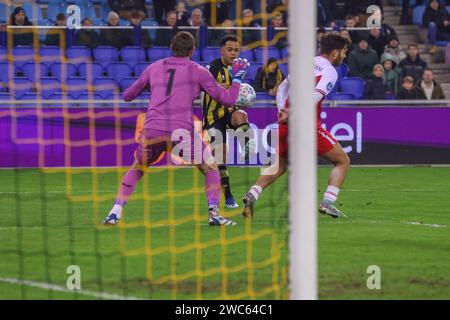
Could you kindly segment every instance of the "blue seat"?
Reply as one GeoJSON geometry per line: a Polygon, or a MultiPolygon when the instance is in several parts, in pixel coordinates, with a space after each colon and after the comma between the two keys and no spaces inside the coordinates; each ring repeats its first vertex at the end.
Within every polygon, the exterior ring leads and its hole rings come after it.
{"type": "Polygon", "coordinates": [[[74,64],[66,63],[59,63],[59,62],[51,65],[50,70],[52,76],[57,78],[59,81],[63,82],[67,80],[67,78],[73,77],[76,75],[77,69],[74,64]]]}
{"type": "Polygon", "coordinates": [[[120,91],[116,81],[114,79],[105,77],[106,78],[98,78],[94,80],[93,85],[93,89],[95,93],[105,98],[109,95],[120,91]]]}
{"type": "Polygon", "coordinates": [[[219,47],[207,47],[202,49],[202,60],[209,63],[215,60],[221,56],[221,52],[220,54],[221,48],[219,47]]]}
{"type": "Polygon", "coordinates": [[[133,70],[128,63],[120,62],[116,62],[118,63],[111,63],[106,67],[107,75],[112,78],[118,82],[120,82],[121,79],[132,76],[133,70]]]}
{"type": "Polygon", "coordinates": [[[349,93],[346,93],[338,92],[331,95],[329,96],[328,100],[346,101],[348,101],[355,100],[355,96],[353,94],[349,93]]]}
{"type": "Polygon", "coordinates": [[[268,94],[269,93],[264,92],[256,92],[256,99],[257,101],[264,100],[273,100],[276,99],[268,94]]]}
{"type": "Polygon", "coordinates": [[[338,76],[338,78],[335,85],[331,91],[330,92],[328,96],[332,96],[333,94],[337,92],[338,89],[343,78],[347,77],[348,71],[348,65],[344,63],[342,63],[338,66],[334,68],[336,69],[338,76]]]}
{"type": "Polygon", "coordinates": [[[279,64],[279,67],[281,71],[285,77],[288,75],[288,65],[286,63],[283,63],[279,64]]]}
{"type": "Polygon", "coordinates": [[[0,82],[8,82],[8,80],[12,77],[14,77],[15,73],[14,65],[7,62],[0,62],[0,82]]]}
{"type": "Polygon", "coordinates": [[[46,99],[47,99],[53,94],[59,92],[61,92],[61,85],[60,80],[59,82],[57,78],[51,77],[42,77],[36,84],[37,93],[38,92],[40,92],[42,96],[46,99]]]}
{"type": "Polygon", "coordinates": [[[251,63],[249,68],[248,69],[247,73],[245,78],[249,80],[253,80],[250,83],[253,81],[258,71],[258,69],[262,67],[264,65],[261,63],[255,62],[257,63],[251,63]]]}
{"type": "Polygon", "coordinates": [[[90,63],[83,63],[78,66],[78,70],[80,77],[85,78],[86,78],[89,83],[91,83],[95,79],[103,76],[103,68],[101,64],[99,63],[94,62],[90,63]]]}
{"type": "Polygon", "coordinates": [[[46,99],[54,101],[55,100],[64,100],[71,99],[71,97],[67,95],[63,92],[56,92],[52,94],[46,99]]]}
{"type": "MultiPolygon", "coordinates": [[[[11,100],[11,97],[9,93],[1,92],[0,93],[0,101],[7,101],[11,100]]],[[[3,105],[1,104],[0,104],[1,107],[3,105]]]]}
{"type": "Polygon", "coordinates": [[[34,62],[35,54],[34,56],[34,51],[33,47],[29,46],[17,46],[12,49],[12,56],[11,54],[12,59],[11,62],[15,62],[14,63],[20,72],[21,71],[22,65],[28,62],[34,62]]]}
{"type": "Polygon", "coordinates": [[[241,50],[239,56],[240,57],[244,59],[246,59],[251,62],[254,61],[254,55],[253,50],[244,48],[241,48],[241,50]]]}
{"type": "Polygon", "coordinates": [[[34,82],[38,81],[41,77],[47,77],[49,72],[48,67],[44,64],[40,63],[28,62],[30,63],[25,63],[22,67],[22,71],[25,77],[34,82]]]}
{"type": "Polygon", "coordinates": [[[44,20],[42,11],[41,7],[37,4],[35,3],[31,3],[27,2],[29,3],[24,3],[22,6],[25,11],[27,16],[32,23],[38,25],[45,25],[46,23],[45,18],[44,20]]]}
{"type": "MultiPolygon", "coordinates": [[[[145,27],[146,26],[157,26],[159,25],[158,22],[152,19],[146,19],[142,21],[141,22],[141,26],[145,27]]],[[[143,29],[147,31],[150,37],[150,39],[155,39],[156,37],[156,29],[143,29]]]]}
{"type": "Polygon", "coordinates": [[[0,4],[0,23],[4,23],[8,22],[9,17],[9,13],[8,15],[6,9],[6,3],[2,2],[0,4]]]}
{"type": "Polygon", "coordinates": [[[134,77],[127,77],[120,80],[119,85],[121,91],[124,91],[132,84],[138,79],[134,77]]]}
{"type": "MultiPolygon", "coordinates": [[[[170,48],[164,47],[153,47],[148,49],[148,53],[149,61],[152,62],[171,56],[171,52],[170,48]]],[[[143,61],[145,60],[140,60],[143,61]]]]}
{"type": "Polygon", "coordinates": [[[149,65],[149,63],[145,62],[140,62],[142,63],[137,63],[134,67],[134,73],[136,77],[139,77],[142,73],[149,65]]]}
{"type": "Polygon", "coordinates": [[[418,6],[413,9],[413,14],[412,21],[413,19],[413,24],[419,26],[423,24],[422,21],[423,15],[425,11],[426,8],[425,5],[421,5],[423,6],[418,6]]]}
{"type": "Polygon", "coordinates": [[[144,48],[140,47],[133,46],[129,46],[121,49],[121,53],[120,51],[121,57],[123,62],[126,62],[133,66],[138,62],[141,62],[146,60],[146,51],[144,48]]]}
{"type": "Polygon", "coordinates": [[[0,61],[8,61],[8,57],[7,50],[5,47],[1,46],[0,47],[0,61]]]}
{"type": "Polygon", "coordinates": [[[36,108],[38,106],[38,102],[41,102],[41,104],[44,100],[42,96],[36,93],[35,93],[30,92],[26,93],[17,98],[17,100],[22,100],[19,104],[20,107],[32,108],[36,108]]]}
{"type": "Polygon", "coordinates": [[[270,58],[274,58],[277,60],[281,59],[280,58],[280,54],[279,49],[278,49],[274,47],[259,47],[255,49],[255,51],[256,61],[262,63],[267,63],[268,59],[270,58]]]}
{"type": "Polygon", "coordinates": [[[78,106],[81,107],[102,107],[104,104],[103,99],[104,101],[104,97],[96,93],[93,93],[85,92],[81,94],[75,99],[79,101],[84,100],[85,100],[89,102],[78,102],[78,106]]]}
{"type": "Polygon", "coordinates": [[[284,59],[288,58],[288,48],[284,48],[280,51],[280,55],[282,59],[284,59]]]}
{"type": "Polygon", "coordinates": [[[365,81],[362,79],[358,77],[346,77],[341,80],[340,87],[340,92],[345,93],[349,93],[354,95],[356,99],[360,99],[364,94],[365,81]]]}
{"type": "Polygon", "coordinates": [[[47,18],[51,23],[52,24],[56,22],[56,17],[58,13],[63,13],[66,15],[68,5],[62,1],[49,1],[47,11],[47,18]]]}
{"type": "Polygon", "coordinates": [[[115,47],[109,46],[99,46],[93,49],[93,54],[95,61],[99,63],[105,68],[107,64],[111,62],[118,62],[119,60],[119,52],[115,47]]]}
{"type": "Polygon", "coordinates": [[[89,91],[89,87],[87,82],[86,79],[80,78],[68,78],[66,81],[65,85],[66,91],[70,97],[74,98],[75,99],[84,92],[89,91]]]}
{"type": "Polygon", "coordinates": [[[92,61],[90,49],[84,46],[72,46],[66,50],[67,62],[74,64],[74,65],[78,65],[82,63],[88,63],[92,61]]]}
{"type": "Polygon", "coordinates": [[[8,81],[8,89],[10,93],[14,95],[16,99],[18,99],[23,95],[28,92],[32,92],[33,86],[32,82],[29,80],[25,78],[13,78],[8,81]]]}
{"type": "Polygon", "coordinates": [[[192,58],[192,61],[198,62],[197,63],[201,61],[201,58],[200,49],[196,49],[193,54],[191,60],[192,58]]]}
{"type": "Polygon", "coordinates": [[[56,46],[44,46],[39,49],[40,62],[45,64],[49,68],[53,63],[57,62],[61,62],[63,61],[63,57],[62,52],[60,48],[56,46]]]}

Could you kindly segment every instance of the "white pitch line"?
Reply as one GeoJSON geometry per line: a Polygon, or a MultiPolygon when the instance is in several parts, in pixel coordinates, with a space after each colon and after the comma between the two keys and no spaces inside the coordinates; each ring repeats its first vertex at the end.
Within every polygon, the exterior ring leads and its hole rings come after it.
{"type": "Polygon", "coordinates": [[[424,223],[417,221],[401,221],[401,223],[406,224],[412,225],[416,225],[428,227],[437,228],[444,228],[448,226],[446,225],[434,224],[430,224],[424,223]]]}
{"type": "Polygon", "coordinates": [[[6,278],[0,277],[0,282],[18,285],[24,285],[30,287],[40,288],[41,289],[69,293],[76,293],[82,295],[89,296],[101,299],[114,300],[143,300],[142,298],[138,298],[131,296],[125,296],[104,292],[99,292],[88,290],[70,290],[62,286],[47,283],[39,282],[28,280],[23,280],[15,278],[6,278]]]}

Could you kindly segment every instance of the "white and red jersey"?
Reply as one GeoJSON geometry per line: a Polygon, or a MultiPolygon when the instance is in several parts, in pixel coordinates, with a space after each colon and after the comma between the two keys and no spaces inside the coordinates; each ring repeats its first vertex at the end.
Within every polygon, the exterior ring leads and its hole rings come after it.
{"type": "Polygon", "coordinates": [[[331,92],[337,81],[338,75],[336,70],[329,60],[322,56],[316,56],[314,59],[314,69],[315,77],[316,81],[315,92],[323,96],[321,98],[317,104],[317,123],[320,127],[320,122],[321,105],[326,96],[331,92]]]}
{"type": "Polygon", "coordinates": [[[279,111],[280,111],[286,108],[287,110],[288,106],[289,88],[289,75],[288,75],[277,88],[276,99],[276,103],[279,111]]]}

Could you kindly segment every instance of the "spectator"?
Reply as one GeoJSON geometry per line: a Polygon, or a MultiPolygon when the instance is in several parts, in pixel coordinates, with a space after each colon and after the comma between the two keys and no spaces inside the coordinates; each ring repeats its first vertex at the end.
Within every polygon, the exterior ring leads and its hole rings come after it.
{"type": "Polygon", "coordinates": [[[177,14],[177,25],[180,26],[188,26],[190,25],[189,22],[190,17],[187,11],[186,6],[186,2],[182,0],[181,0],[177,2],[175,10],[177,14]]]}
{"type": "Polygon", "coordinates": [[[431,46],[429,53],[431,54],[435,54],[437,49],[436,46],[436,42],[440,40],[446,41],[450,41],[450,16],[445,6],[440,4],[437,0],[432,0],[428,5],[424,13],[422,20],[424,26],[428,28],[428,36],[431,46]]]}
{"type": "MultiPolygon", "coordinates": [[[[211,46],[221,46],[221,39],[228,35],[234,35],[236,34],[235,30],[225,29],[223,30],[209,30],[208,33],[209,40],[208,41],[208,45],[211,46]]],[[[235,26],[231,20],[227,19],[221,25],[221,27],[227,28],[235,26]]]]}
{"type": "Polygon", "coordinates": [[[374,5],[378,6],[381,10],[381,14],[383,10],[383,5],[382,0],[353,0],[352,3],[353,1],[352,7],[355,13],[358,17],[358,22],[357,26],[360,27],[366,27],[367,25],[367,21],[368,17],[367,12],[368,7],[374,5]]]}
{"type": "Polygon", "coordinates": [[[100,37],[102,40],[102,45],[106,45],[116,47],[119,51],[124,47],[133,45],[132,39],[133,39],[131,30],[124,29],[120,29],[120,22],[119,24],[120,19],[118,14],[112,11],[110,11],[108,15],[108,21],[107,26],[113,27],[115,28],[102,29],[100,33],[100,37]]]}
{"type": "Polygon", "coordinates": [[[422,80],[418,82],[418,87],[421,92],[425,97],[428,100],[441,100],[446,99],[442,88],[441,85],[434,80],[433,73],[432,69],[428,68],[426,68],[423,73],[422,80]]]}
{"type": "Polygon", "coordinates": [[[204,11],[204,17],[208,24],[212,26],[215,26],[222,23],[229,18],[228,14],[230,7],[229,2],[232,2],[230,1],[215,1],[215,17],[212,16],[212,1],[209,0],[204,3],[203,7],[204,11]]]}
{"type": "MultiPolygon", "coordinates": [[[[65,40],[65,34],[66,30],[64,29],[56,28],[54,29],[50,29],[47,33],[45,39],[45,44],[49,46],[60,46],[60,44],[61,38],[65,40]]],[[[58,13],[56,17],[56,22],[55,26],[60,27],[66,27],[66,18],[64,14],[62,13],[58,13]]]]}
{"type": "Polygon", "coordinates": [[[156,33],[155,45],[169,47],[170,45],[171,40],[173,36],[177,31],[176,22],[177,24],[177,15],[175,11],[171,11],[167,13],[166,17],[166,21],[159,25],[168,27],[166,26],[172,27],[172,29],[158,29],[156,33]]]}
{"type": "Polygon", "coordinates": [[[398,94],[399,80],[398,61],[396,57],[388,53],[384,53],[381,57],[381,63],[384,69],[384,76],[385,92],[386,96],[391,96],[395,97],[398,94]]]}
{"type": "MultiPolygon", "coordinates": [[[[81,29],[77,31],[76,38],[76,44],[79,45],[83,45],[88,47],[92,49],[98,46],[100,42],[99,36],[96,30],[90,29],[81,29]]],[[[91,18],[85,18],[82,22],[82,26],[92,26],[93,22],[91,18]]]]}
{"type": "Polygon", "coordinates": [[[317,0],[317,25],[320,27],[330,26],[331,22],[332,22],[330,18],[332,16],[331,15],[328,11],[328,9],[323,0],[317,0]]]}
{"type": "Polygon", "coordinates": [[[402,88],[399,91],[397,95],[397,99],[400,100],[417,100],[426,99],[426,98],[423,93],[419,90],[415,84],[413,77],[409,76],[406,76],[403,80],[402,88]]]}
{"type": "Polygon", "coordinates": [[[368,42],[364,37],[359,40],[358,46],[353,51],[350,55],[348,61],[349,70],[349,74],[352,76],[360,77],[364,79],[368,78],[371,74],[374,65],[378,64],[378,57],[377,53],[373,50],[368,47],[368,42]]]}
{"type": "MultiPolygon", "coordinates": [[[[287,36],[287,32],[282,30],[275,30],[274,35],[274,46],[280,50],[286,48],[288,45],[287,36]]],[[[281,12],[277,11],[276,11],[272,13],[273,17],[271,21],[271,27],[276,28],[286,27],[283,21],[283,16],[281,12]]]]}
{"type": "MultiPolygon", "coordinates": [[[[33,44],[34,34],[32,29],[28,28],[21,28],[19,29],[12,29],[13,35],[13,46],[32,46],[33,44]]],[[[21,7],[16,7],[10,17],[9,25],[25,27],[26,26],[33,26],[26,15],[25,10],[21,7]]]]}
{"type": "Polygon", "coordinates": [[[284,80],[284,76],[279,67],[276,58],[269,58],[267,65],[264,66],[258,69],[258,71],[253,82],[253,86],[256,92],[267,92],[270,96],[275,96],[278,87],[280,83],[284,80]]]}
{"type": "Polygon", "coordinates": [[[350,37],[350,33],[349,32],[346,28],[342,28],[340,31],[340,34],[343,38],[348,40],[349,42],[348,46],[347,47],[347,53],[346,57],[343,61],[343,63],[348,64],[348,60],[349,56],[354,49],[354,46],[350,37]]]}
{"type": "Polygon", "coordinates": [[[407,57],[400,62],[400,66],[403,77],[409,75],[414,78],[417,83],[422,77],[423,72],[427,67],[427,63],[421,59],[418,53],[418,46],[415,44],[410,44],[408,47],[408,52],[407,57]]]}
{"type": "Polygon", "coordinates": [[[327,7],[327,11],[330,15],[330,20],[340,27],[344,25],[345,24],[345,20],[348,13],[352,12],[352,9],[351,0],[326,0],[322,3],[327,7]]]}
{"type": "MultiPolygon", "coordinates": [[[[257,46],[261,39],[261,31],[259,30],[243,30],[242,33],[243,40],[242,42],[243,46],[247,46],[251,44],[255,47],[257,46]]],[[[253,10],[249,9],[244,9],[243,12],[243,27],[260,27],[260,25],[254,21],[254,15],[253,10]]]]}
{"type": "Polygon", "coordinates": [[[167,20],[169,12],[173,11],[175,8],[176,4],[176,0],[153,0],[154,16],[159,25],[164,25],[164,24],[167,20]],[[162,20],[164,19],[164,16],[166,20],[162,20]]]}
{"type": "Polygon", "coordinates": [[[403,52],[401,50],[397,36],[392,36],[388,39],[388,43],[384,51],[385,52],[389,53],[397,57],[399,61],[401,61],[406,58],[406,54],[403,52]]]}
{"type": "Polygon", "coordinates": [[[321,53],[320,42],[323,37],[326,33],[326,31],[323,27],[319,27],[319,28],[316,33],[316,55],[320,55],[321,53]]]}
{"type": "Polygon", "coordinates": [[[108,0],[108,4],[112,11],[118,13],[119,17],[128,20],[134,24],[132,25],[139,25],[142,20],[149,16],[145,4],[145,0],[108,0]]]}
{"type": "Polygon", "coordinates": [[[355,28],[357,23],[356,20],[355,16],[351,15],[347,15],[345,20],[345,24],[344,27],[348,29],[352,43],[357,44],[355,43],[359,43],[360,33],[359,31],[355,30],[351,30],[351,28],[355,28]]]}
{"type": "Polygon", "coordinates": [[[195,40],[195,44],[198,49],[199,45],[199,37],[200,29],[199,29],[204,23],[202,10],[198,8],[196,8],[192,10],[191,15],[191,19],[189,20],[190,26],[197,27],[199,28],[195,29],[191,29],[187,30],[189,32],[194,36],[195,40]]]}
{"type": "Polygon", "coordinates": [[[369,39],[368,41],[370,46],[373,50],[377,52],[379,58],[383,53],[387,44],[387,40],[386,38],[380,29],[373,28],[372,30],[371,28],[369,35],[369,39]]]}
{"type": "Polygon", "coordinates": [[[376,64],[373,68],[373,74],[369,76],[366,80],[366,84],[364,94],[364,99],[369,100],[381,100],[385,99],[384,71],[382,65],[376,64]]]}
{"type": "Polygon", "coordinates": [[[275,11],[281,12],[283,16],[283,21],[286,22],[288,21],[288,0],[269,0],[267,4],[267,12],[273,13],[275,11]]]}

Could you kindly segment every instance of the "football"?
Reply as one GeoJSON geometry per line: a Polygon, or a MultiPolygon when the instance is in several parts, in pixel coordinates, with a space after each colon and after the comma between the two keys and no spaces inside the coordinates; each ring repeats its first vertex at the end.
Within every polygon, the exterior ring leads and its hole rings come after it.
{"type": "Polygon", "coordinates": [[[243,107],[247,107],[253,104],[256,99],[256,93],[254,89],[251,85],[246,83],[242,83],[240,87],[239,95],[236,102],[236,106],[243,107]]]}

